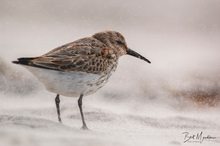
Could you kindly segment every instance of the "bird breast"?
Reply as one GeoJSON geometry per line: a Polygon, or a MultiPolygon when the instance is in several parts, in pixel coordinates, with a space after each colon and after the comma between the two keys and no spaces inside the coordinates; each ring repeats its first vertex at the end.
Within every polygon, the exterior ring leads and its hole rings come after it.
{"type": "Polygon", "coordinates": [[[92,94],[105,85],[107,82],[112,73],[112,72],[100,74],[95,74],[83,72],[75,72],[77,71],[69,72],[64,72],[39,68],[25,66],[29,71],[33,73],[46,88],[48,90],[57,94],[70,97],[77,97],[81,95],[81,94],[86,95],[92,94]]]}

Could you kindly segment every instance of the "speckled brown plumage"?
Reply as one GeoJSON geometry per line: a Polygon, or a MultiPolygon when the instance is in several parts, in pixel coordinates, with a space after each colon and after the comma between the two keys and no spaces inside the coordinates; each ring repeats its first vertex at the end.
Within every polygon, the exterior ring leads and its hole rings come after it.
{"type": "Polygon", "coordinates": [[[97,33],[90,37],[83,38],[56,48],[47,53],[43,55],[38,57],[28,58],[18,58],[18,60],[12,63],[23,65],[30,71],[43,83],[47,90],[58,94],[55,99],[58,117],[59,122],[61,122],[59,103],[60,103],[59,95],[62,95],[72,97],[79,97],[78,104],[79,106],[83,124],[83,129],[87,129],[83,114],[82,107],[82,100],[83,96],[89,95],[94,93],[106,84],[109,78],[116,68],[118,63],[118,59],[123,55],[127,54],[138,58],[150,63],[150,61],[136,52],[128,48],[124,38],[119,32],[111,31],[107,31],[103,32],[97,33]]]}
{"type": "Polygon", "coordinates": [[[84,38],[67,44],[60,47],[56,48],[42,56],[31,59],[27,65],[62,71],[66,72],[73,71],[78,71],[97,74],[106,73],[115,70],[116,68],[119,56],[125,53],[126,49],[127,49],[125,41],[123,36],[116,32],[112,33],[106,32],[103,34],[96,34],[91,37],[84,38]],[[122,52],[118,52],[118,50],[121,51],[122,52]]]}

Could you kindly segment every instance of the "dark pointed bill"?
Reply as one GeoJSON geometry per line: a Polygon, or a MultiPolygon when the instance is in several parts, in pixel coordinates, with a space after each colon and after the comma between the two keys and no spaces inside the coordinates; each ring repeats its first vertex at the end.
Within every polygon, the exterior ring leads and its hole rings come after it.
{"type": "Polygon", "coordinates": [[[149,63],[152,63],[150,61],[138,53],[128,48],[127,50],[127,54],[135,57],[143,60],[149,63]]]}

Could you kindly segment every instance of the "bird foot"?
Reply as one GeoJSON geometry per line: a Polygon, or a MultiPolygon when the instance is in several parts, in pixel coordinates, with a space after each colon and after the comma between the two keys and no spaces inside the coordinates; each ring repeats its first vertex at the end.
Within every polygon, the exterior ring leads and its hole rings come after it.
{"type": "Polygon", "coordinates": [[[85,125],[84,125],[80,128],[83,130],[89,130],[87,126],[85,125]]]}

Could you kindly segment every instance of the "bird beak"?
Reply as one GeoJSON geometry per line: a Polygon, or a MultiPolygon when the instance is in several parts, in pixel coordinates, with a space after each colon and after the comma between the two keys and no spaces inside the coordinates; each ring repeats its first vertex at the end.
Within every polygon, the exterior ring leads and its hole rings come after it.
{"type": "Polygon", "coordinates": [[[150,61],[138,53],[128,48],[127,50],[127,54],[135,57],[143,60],[149,63],[152,63],[150,61]]]}

